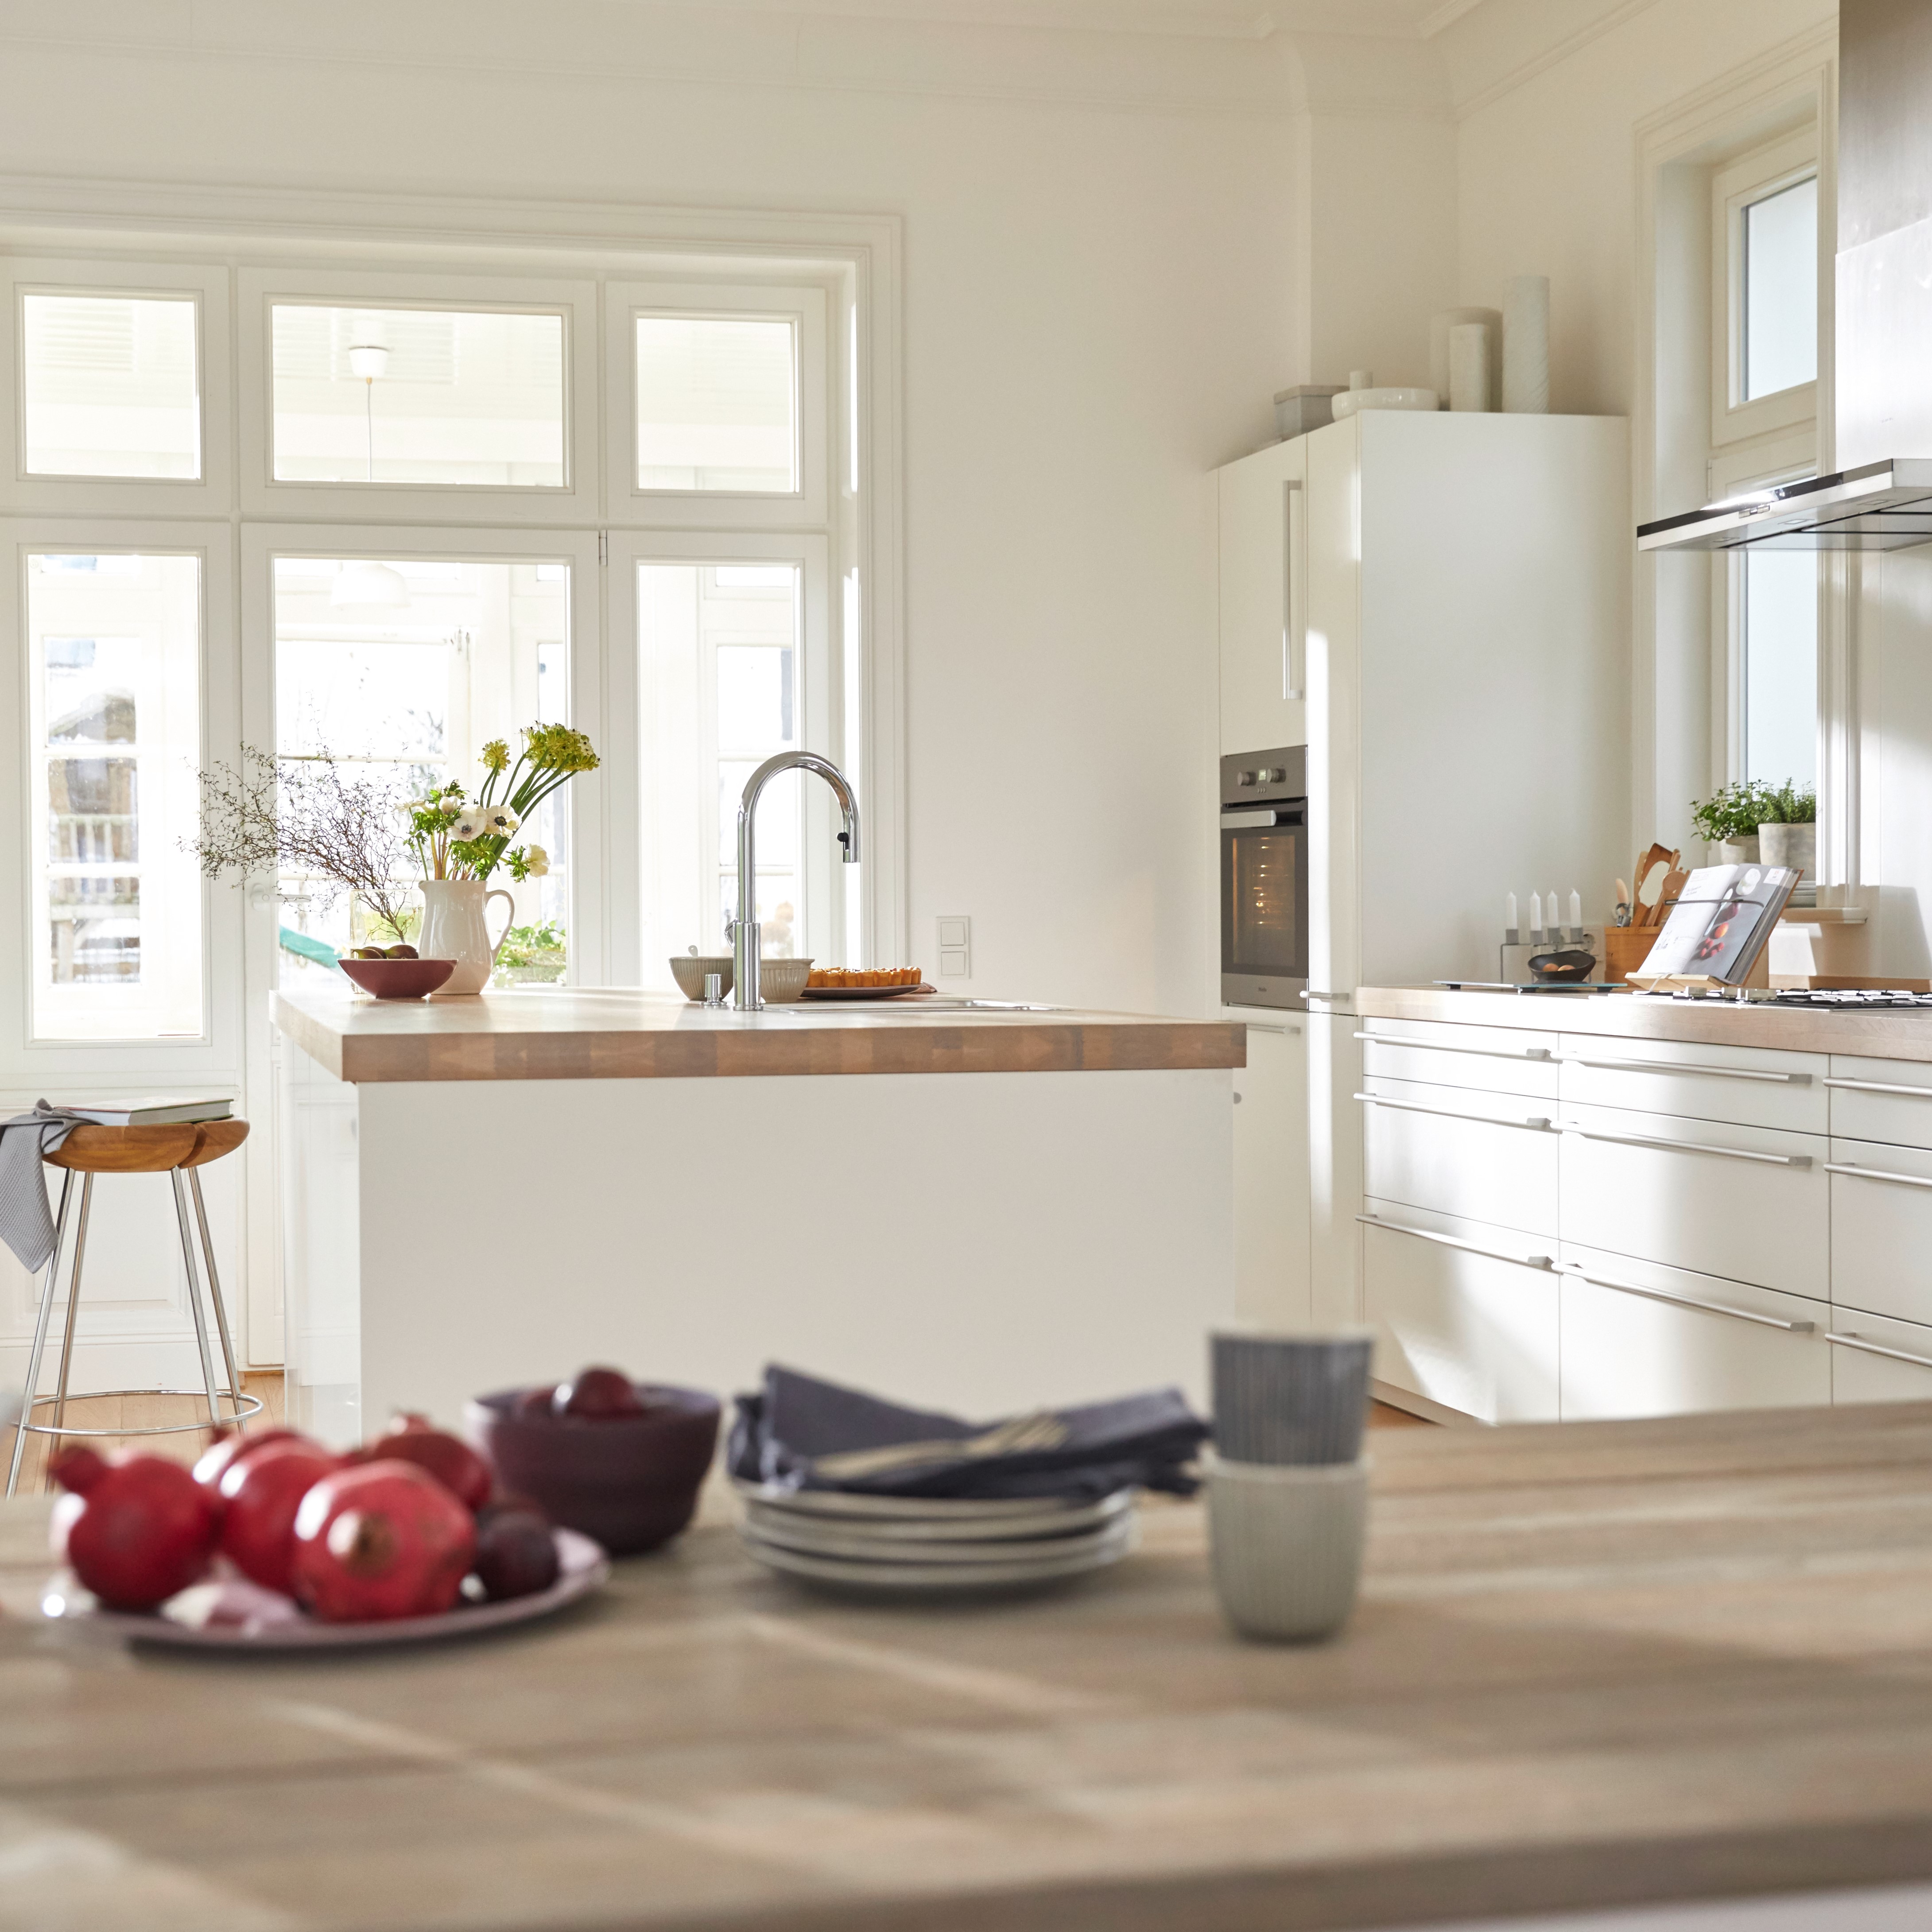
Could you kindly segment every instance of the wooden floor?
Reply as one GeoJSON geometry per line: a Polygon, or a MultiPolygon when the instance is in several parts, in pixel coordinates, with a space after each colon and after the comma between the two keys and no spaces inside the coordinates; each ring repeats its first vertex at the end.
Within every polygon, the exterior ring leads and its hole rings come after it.
{"type": "MultiPolygon", "coordinates": [[[[178,1395],[139,1395],[123,1396],[98,1396],[69,1402],[66,1420],[76,1429],[106,1429],[205,1421],[206,1405],[204,1397],[178,1395]]],[[[152,1454],[192,1462],[208,1444],[209,1434],[206,1427],[170,1435],[84,1438],[104,1453],[132,1443],[152,1454]]],[[[256,1426],[280,1425],[284,1419],[284,1376],[278,1371],[245,1375],[244,1390],[262,1400],[263,1408],[256,1426]]],[[[35,1436],[28,1437],[19,1488],[23,1495],[40,1488],[52,1438],[35,1436]]],[[[0,1424],[0,1452],[10,1461],[14,1432],[0,1424]]],[[[43,1411],[38,1420],[50,1420],[51,1411],[43,1411]]]]}

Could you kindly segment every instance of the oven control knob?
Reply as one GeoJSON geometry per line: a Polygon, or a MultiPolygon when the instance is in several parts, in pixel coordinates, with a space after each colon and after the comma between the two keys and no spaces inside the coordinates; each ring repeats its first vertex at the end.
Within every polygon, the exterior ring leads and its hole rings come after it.
{"type": "Polygon", "coordinates": [[[1257,772],[1252,771],[1243,771],[1238,774],[1238,784],[1244,788],[1253,786],[1257,782],[1257,772]]]}

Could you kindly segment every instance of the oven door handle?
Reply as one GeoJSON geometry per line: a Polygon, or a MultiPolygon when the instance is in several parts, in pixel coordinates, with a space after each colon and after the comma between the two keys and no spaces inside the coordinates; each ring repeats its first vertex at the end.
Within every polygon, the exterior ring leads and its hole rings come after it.
{"type": "Polygon", "coordinates": [[[1278,806],[1245,808],[1236,811],[1223,808],[1220,815],[1220,827],[1223,831],[1250,829],[1304,829],[1305,814],[1301,800],[1278,806]]]}

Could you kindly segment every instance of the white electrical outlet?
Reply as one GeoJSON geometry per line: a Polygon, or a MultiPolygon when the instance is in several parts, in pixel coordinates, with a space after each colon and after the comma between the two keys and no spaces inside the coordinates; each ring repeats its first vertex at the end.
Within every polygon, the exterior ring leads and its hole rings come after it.
{"type": "Polygon", "coordinates": [[[939,976],[945,977],[971,977],[970,917],[962,915],[942,915],[936,919],[939,976]]]}

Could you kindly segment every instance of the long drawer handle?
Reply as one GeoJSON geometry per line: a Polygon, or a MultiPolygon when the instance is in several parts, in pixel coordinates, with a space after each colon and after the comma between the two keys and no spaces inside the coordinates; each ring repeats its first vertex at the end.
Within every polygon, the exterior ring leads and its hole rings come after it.
{"type": "Polygon", "coordinates": [[[1548,1117],[1528,1117],[1520,1121],[1402,1102],[1370,1094],[1356,1093],[1352,1098],[1362,1103],[1472,1123],[1549,1132],[1552,1124],[1548,1117]]]}
{"type": "Polygon", "coordinates": [[[1727,1078],[1772,1083],[1809,1084],[1812,1076],[1809,1074],[1741,1069],[1714,1065],[1653,1062],[1639,1059],[1598,1059],[1566,1054],[1563,1064],[1603,1070],[1622,1070],[1727,1078]]]}
{"type": "Polygon", "coordinates": [[[1564,1123],[1559,1130],[1564,1133],[1595,1140],[1629,1145],[1712,1155],[1762,1164],[1778,1165],[1796,1168],[1808,1168],[1812,1164],[1812,1156],[1775,1154],[1707,1144],[1692,1143],[1660,1138],[1613,1133],[1564,1123]]]}
{"type": "Polygon", "coordinates": [[[1932,1087],[1876,1082],[1828,1077],[1822,1082],[1824,1088],[1928,1100],[1932,1100],[1932,1087]]]}
{"type": "Polygon", "coordinates": [[[1462,1239],[1403,1224],[1391,1222],[1373,1215],[1358,1214],[1355,1218],[1358,1222],[1519,1266],[1546,1271],[1555,1268],[1553,1257],[1537,1254],[1526,1257],[1492,1250],[1462,1239]]]}
{"type": "Polygon", "coordinates": [[[1888,1347],[1852,1334],[1827,1331],[1823,1338],[1829,1343],[1931,1369],[1932,1358],[1888,1347]]]}
{"type": "Polygon", "coordinates": [[[1924,1189],[1932,1189],[1932,1178],[1900,1174],[1888,1171],[1872,1169],[1848,1163],[1826,1162],[1823,1172],[1924,1189]]]}
{"type": "Polygon", "coordinates": [[[1354,1040],[1390,1046],[1406,1046],[1425,1051],[1549,1063],[1555,1058],[1547,1048],[1533,1048],[1516,1052],[1442,1043],[1359,1030],[1353,1034],[1354,1040]]]}
{"type": "Polygon", "coordinates": [[[1786,1320],[1693,1297],[1592,1275],[1580,1264],[1562,1264],[1561,1271],[1599,1287],[1734,1318],[1795,1334],[1810,1334],[1816,1331],[1816,1323],[1808,1320],[1786,1320]]]}

